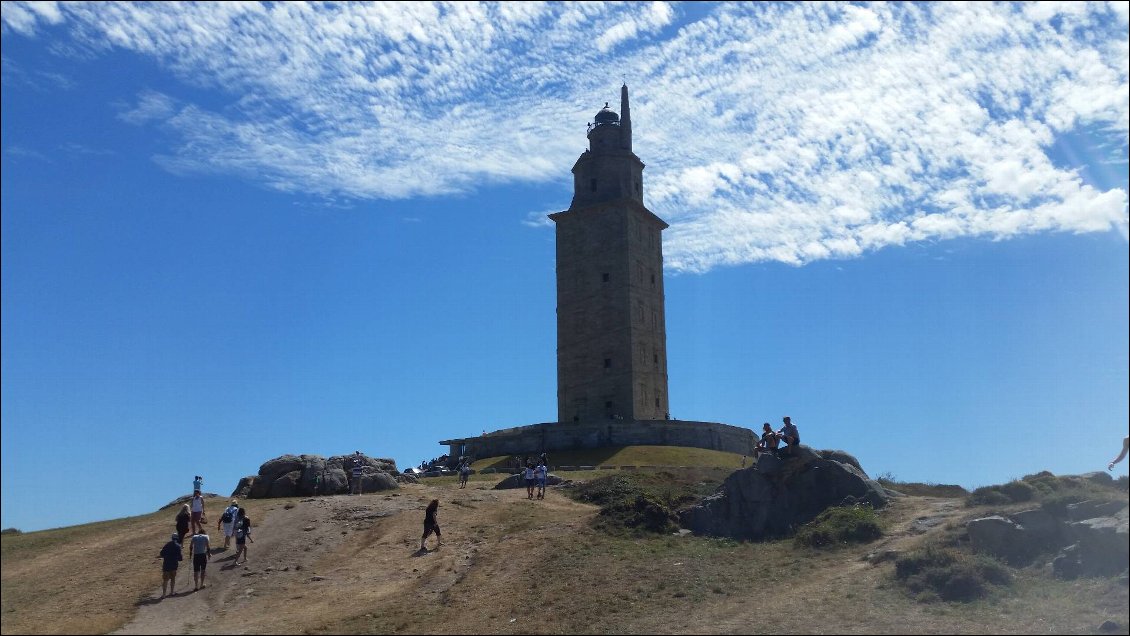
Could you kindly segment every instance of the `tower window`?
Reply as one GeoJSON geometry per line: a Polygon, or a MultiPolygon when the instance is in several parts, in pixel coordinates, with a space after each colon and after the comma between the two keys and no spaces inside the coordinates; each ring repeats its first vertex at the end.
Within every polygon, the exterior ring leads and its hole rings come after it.
{"type": "Polygon", "coordinates": [[[593,177],[590,181],[590,185],[591,191],[595,192],[597,189],[597,179],[593,177]]]}
{"type": "Polygon", "coordinates": [[[653,353],[653,363],[658,364],[658,357],[657,353],[653,353]]]}
{"type": "Polygon", "coordinates": [[[641,187],[639,182],[636,182],[635,184],[635,188],[638,195],[641,194],[641,187]]]}
{"type": "Polygon", "coordinates": [[[611,368],[612,364],[612,362],[611,358],[605,358],[604,361],[604,368],[611,368]]]}
{"type": "Polygon", "coordinates": [[[660,407],[660,398],[656,397],[655,400],[655,407],[658,408],[660,407]]]}
{"type": "Polygon", "coordinates": [[[609,273],[602,273],[602,282],[609,282],[609,273]]]}
{"type": "Polygon", "coordinates": [[[654,286],[655,282],[655,276],[653,272],[650,276],[650,281],[653,286],[654,286]]]}
{"type": "Polygon", "coordinates": [[[608,409],[612,409],[613,407],[613,402],[611,401],[606,401],[605,404],[605,408],[608,409]]]}

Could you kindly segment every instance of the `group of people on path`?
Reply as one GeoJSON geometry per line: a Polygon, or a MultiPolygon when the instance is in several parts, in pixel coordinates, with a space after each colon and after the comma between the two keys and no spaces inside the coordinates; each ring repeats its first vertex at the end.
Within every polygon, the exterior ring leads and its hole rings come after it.
{"type": "Polygon", "coordinates": [[[763,432],[754,450],[754,461],[763,453],[777,455],[780,444],[784,443],[789,455],[794,454],[796,448],[800,443],[800,437],[798,429],[789,416],[784,416],[783,421],[783,427],[775,432],[767,421],[763,426],[763,432]]]}
{"type": "Polygon", "coordinates": [[[536,499],[544,499],[548,473],[548,468],[544,453],[535,467],[532,460],[528,460],[526,466],[523,471],[528,499],[535,499],[535,486],[537,491],[536,495],[536,499]]]}
{"type": "MultiPolygon", "coordinates": [[[[194,592],[205,587],[206,570],[213,551],[205,525],[207,521],[204,509],[204,498],[202,494],[202,477],[196,475],[193,482],[194,490],[189,503],[184,504],[175,519],[176,530],[160,551],[159,557],[162,561],[162,598],[175,593],[176,577],[183,555],[185,538],[191,531],[189,551],[193,566],[194,592]]],[[[216,527],[224,535],[224,545],[216,551],[228,550],[234,537],[236,548],[233,565],[241,565],[248,560],[247,542],[254,542],[251,536],[252,522],[245,509],[239,506],[234,498],[221,514],[216,527]]]]}

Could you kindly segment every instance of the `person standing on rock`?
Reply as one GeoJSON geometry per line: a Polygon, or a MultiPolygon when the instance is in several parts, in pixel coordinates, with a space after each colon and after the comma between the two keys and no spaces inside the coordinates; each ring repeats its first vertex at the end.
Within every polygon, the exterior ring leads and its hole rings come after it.
{"type": "Polygon", "coordinates": [[[237,501],[233,499],[230,504],[221,515],[218,521],[217,529],[223,531],[224,541],[223,550],[229,549],[231,538],[234,536],[236,527],[236,516],[240,509],[237,505],[237,501]]]}
{"type": "Polygon", "coordinates": [[[201,476],[197,475],[193,479],[193,492],[196,493],[202,492],[202,485],[203,481],[201,476]]]}
{"type": "Polygon", "coordinates": [[[251,521],[247,515],[245,508],[238,508],[235,534],[237,551],[235,557],[235,565],[239,565],[248,561],[247,544],[248,541],[253,542],[251,536],[251,521]],[[243,561],[239,561],[241,554],[243,557],[243,561]]]}
{"type": "Polygon", "coordinates": [[[789,415],[782,418],[784,425],[777,433],[778,438],[785,442],[788,447],[789,454],[794,455],[796,451],[796,447],[800,445],[800,438],[798,429],[791,421],[789,415]]]}
{"type": "Polygon", "coordinates": [[[192,536],[190,542],[193,561],[194,592],[205,587],[206,568],[210,559],[210,541],[202,526],[200,531],[192,536]]]}
{"type": "Polygon", "coordinates": [[[159,557],[163,560],[162,571],[162,591],[161,598],[166,597],[166,585],[168,588],[168,595],[175,594],[175,581],[179,563],[183,559],[182,554],[182,547],[177,534],[172,534],[169,542],[165,544],[159,554],[159,557]]]}
{"type": "Polygon", "coordinates": [[[184,542],[184,538],[189,532],[190,521],[191,517],[188,504],[184,504],[181,510],[176,516],[175,520],[178,544],[183,546],[184,542]]]}
{"type": "Polygon", "coordinates": [[[442,541],[440,527],[437,520],[439,499],[433,499],[426,508],[425,514],[423,535],[422,538],[420,552],[427,552],[426,543],[427,538],[434,532],[437,538],[436,548],[442,546],[442,541]]]}
{"type": "Polygon", "coordinates": [[[196,490],[190,502],[192,533],[204,533],[203,516],[204,518],[204,499],[200,491],[196,490]]]}

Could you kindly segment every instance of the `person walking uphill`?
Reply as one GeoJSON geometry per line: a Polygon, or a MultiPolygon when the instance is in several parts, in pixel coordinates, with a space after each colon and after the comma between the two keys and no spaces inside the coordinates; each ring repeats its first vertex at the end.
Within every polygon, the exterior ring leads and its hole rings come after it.
{"type": "Polygon", "coordinates": [[[232,500],[230,505],[225,509],[217,523],[217,530],[222,530],[224,538],[224,542],[223,549],[229,549],[231,538],[235,535],[236,521],[236,516],[240,509],[237,504],[236,500],[232,500]]]}
{"type": "Polygon", "coordinates": [[[204,499],[199,490],[195,491],[194,495],[190,502],[191,516],[191,530],[194,534],[199,533],[203,534],[205,532],[203,520],[204,518],[204,499]]]}
{"type": "Polygon", "coordinates": [[[434,498],[427,507],[425,513],[423,537],[422,538],[420,552],[427,552],[426,541],[429,536],[434,532],[437,538],[437,548],[442,545],[441,533],[437,518],[439,501],[434,498]]]}
{"type": "Polygon", "coordinates": [[[190,541],[193,563],[194,591],[205,587],[206,568],[210,559],[210,541],[208,535],[204,533],[203,528],[199,532],[193,535],[190,541]]]}
{"type": "Polygon", "coordinates": [[[189,532],[190,519],[191,517],[188,504],[184,504],[181,510],[176,516],[175,520],[177,536],[177,540],[180,545],[184,546],[184,538],[189,532]]]}
{"type": "Polygon", "coordinates": [[[166,585],[168,588],[168,595],[175,594],[175,581],[179,563],[183,559],[182,554],[182,547],[177,534],[172,534],[170,540],[163,547],[159,554],[163,562],[162,567],[162,589],[161,598],[166,597],[166,585]]]}

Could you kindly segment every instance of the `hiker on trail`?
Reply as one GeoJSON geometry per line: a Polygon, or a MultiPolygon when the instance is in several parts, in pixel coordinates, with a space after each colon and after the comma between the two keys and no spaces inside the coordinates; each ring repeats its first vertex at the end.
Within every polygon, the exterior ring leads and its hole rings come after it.
{"type": "Polygon", "coordinates": [[[168,594],[175,594],[175,581],[179,563],[182,559],[182,547],[177,534],[172,534],[170,540],[163,547],[158,556],[163,560],[162,571],[162,590],[161,599],[166,596],[166,586],[168,586],[168,594]]]}
{"type": "Polygon", "coordinates": [[[427,507],[425,512],[424,527],[420,551],[427,552],[426,543],[427,538],[434,532],[437,538],[437,548],[442,545],[441,531],[437,520],[438,508],[439,503],[438,499],[433,499],[427,507]]]}
{"type": "Polygon", "coordinates": [[[237,504],[237,501],[233,499],[228,507],[223,512],[218,520],[217,529],[222,529],[224,540],[223,550],[228,549],[231,539],[235,533],[235,528],[236,516],[240,509],[237,504]]]}
{"type": "Polygon", "coordinates": [[[189,532],[190,519],[191,517],[188,504],[184,504],[176,516],[175,520],[177,535],[177,540],[179,544],[183,546],[184,542],[184,538],[189,532]]]}
{"type": "Polygon", "coordinates": [[[199,490],[197,490],[190,502],[191,518],[191,530],[193,534],[200,533],[204,533],[204,527],[203,523],[204,513],[204,499],[199,490]]]}
{"type": "Polygon", "coordinates": [[[768,452],[775,455],[780,442],[780,438],[777,433],[773,431],[769,422],[763,423],[763,432],[760,440],[757,444],[754,451],[754,456],[755,462],[760,453],[768,452]]]}
{"type": "Polygon", "coordinates": [[[251,536],[251,521],[247,515],[245,509],[241,507],[238,510],[235,523],[236,527],[235,534],[237,551],[235,557],[235,565],[239,565],[248,561],[247,545],[247,541],[254,542],[251,536]],[[242,563],[239,559],[241,555],[244,557],[242,563]]]}
{"type": "Polygon", "coordinates": [[[352,486],[352,491],[356,494],[360,495],[362,492],[362,481],[363,473],[362,456],[360,451],[356,451],[355,455],[353,459],[352,474],[353,481],[352,486]]]}
{"type": "Polygon", "coordinates": [[[535,469],[532,464],[527,464],[524,474],[528,497],[528,499],[534,499],[534,489],[536,484],[535,473],[535,469]]]}
{"type": "Polygon", "coordinates": [[[466,462],[461,465],[460,469],[459,478],[459,485],[460,489],[465,488],[468,482],[471,470],[469,462],[466,462]]]}
{"type": "Polygon", "coordinates": [[[203,481],[201,476],[197,475],[193,479],[193,492],[196,493],[202,492],[202,485],[203,481]]]}
{"type": "Polygon", "coordinates": [[[1130,452],[1130,436],[1124,437],[1121,451],[1119,455],[1108,464],[1108,471],[1112,471],[1114,466],[1127,456],[1128,452],[1130,452]]]}
{"type": "Polygon", "coordinates": [[[796,448],[800,443],[800,438],[798,429],[791,421],[789,416],[783,417],[784,426],[777,432],[777,436],[787,444],[790,456],[795,454],[796,448]]]}
{"type": "Polygon", "coordinates": [[[210,541],[208,536],[201,527],[199,532],[194,534],[190,539],[191,551],[193,562],[194,591],[201,589],[205,587],[205,582],[206,568],[210,559],[210,541]]]}
{"type": "Polygon", "coordinates": [[[537,499],[544,499],[548,469],[545,463],[539,463],[535,470],[535,476],[537,483],[537,499]]]}

